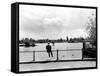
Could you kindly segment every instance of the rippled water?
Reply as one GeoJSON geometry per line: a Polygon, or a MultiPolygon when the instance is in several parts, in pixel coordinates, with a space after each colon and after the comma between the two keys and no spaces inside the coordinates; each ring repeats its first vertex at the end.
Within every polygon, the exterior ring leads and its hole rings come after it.
{"type": "MultiPolygon", "coordinates": [[[[82,43],[55,43],[54,46],[51,44],[50,44],[52,48],[52,50],[58,50],[56,49],[61,50],[74,49],[82,49],[83,45],[82,43]]],[[[46,47],[47,43],[37,43],[35,47],[19,47],[19,51],[46,51],[46,47]]]]}

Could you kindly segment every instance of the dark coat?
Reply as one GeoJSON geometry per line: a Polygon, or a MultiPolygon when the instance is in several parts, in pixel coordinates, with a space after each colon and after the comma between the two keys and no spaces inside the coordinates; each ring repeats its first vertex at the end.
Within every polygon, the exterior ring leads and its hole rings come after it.
{"type": "Polygon", "coordinates": [[[47,52],[51,52],[51,46],[49,45],[46,46],[47,52]]]}

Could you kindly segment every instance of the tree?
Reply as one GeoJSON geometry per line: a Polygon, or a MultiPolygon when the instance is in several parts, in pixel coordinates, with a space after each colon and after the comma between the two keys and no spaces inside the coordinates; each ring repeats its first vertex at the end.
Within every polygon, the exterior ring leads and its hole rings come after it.
{"type": "Polygon", "coordinates": [[[93,40],[91,41],[96,41],[96,18],[94,14],[93,13],[91,17],[87,17],[89,18],[88,24],[87,22],[88,25],[86,30],[87,30],[88,35],[88,39],[93,40]]]}

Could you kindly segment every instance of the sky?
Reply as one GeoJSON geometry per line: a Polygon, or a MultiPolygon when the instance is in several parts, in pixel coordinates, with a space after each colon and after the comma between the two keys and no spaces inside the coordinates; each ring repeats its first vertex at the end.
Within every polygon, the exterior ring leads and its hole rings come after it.
{"type": "Polygon", "coordinates": [[[90,17],[93,12],[95,15],[95,9],[78,8],[65,7],[61,7],[45,6],[28,5],[20,5],[19,8],[19,39],[25,38],[42,39],[57,39],[61,38],[66,39],[66,36],[70,37],[68,38],[80,37],[84,37],[84,38],[88,36],[87,31],[86,33],[87,22],[89,21],[88,17],[90,17]]]}

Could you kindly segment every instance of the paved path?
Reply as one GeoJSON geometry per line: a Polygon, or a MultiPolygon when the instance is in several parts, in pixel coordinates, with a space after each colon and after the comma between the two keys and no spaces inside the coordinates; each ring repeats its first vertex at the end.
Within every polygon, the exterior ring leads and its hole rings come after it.
{"type": "Polygon", "coordinates": [[[55,69],[62,69],[67,68],[65,69],[75,68],[79,68],[92,67],[96,67],[96,61],[71,61],[67,62],[56,62],[42,63],[38,63],[24,64],[20,64],[19,66],[19,70],[22,71],[29,71],[42,70],[55,69]]]}

